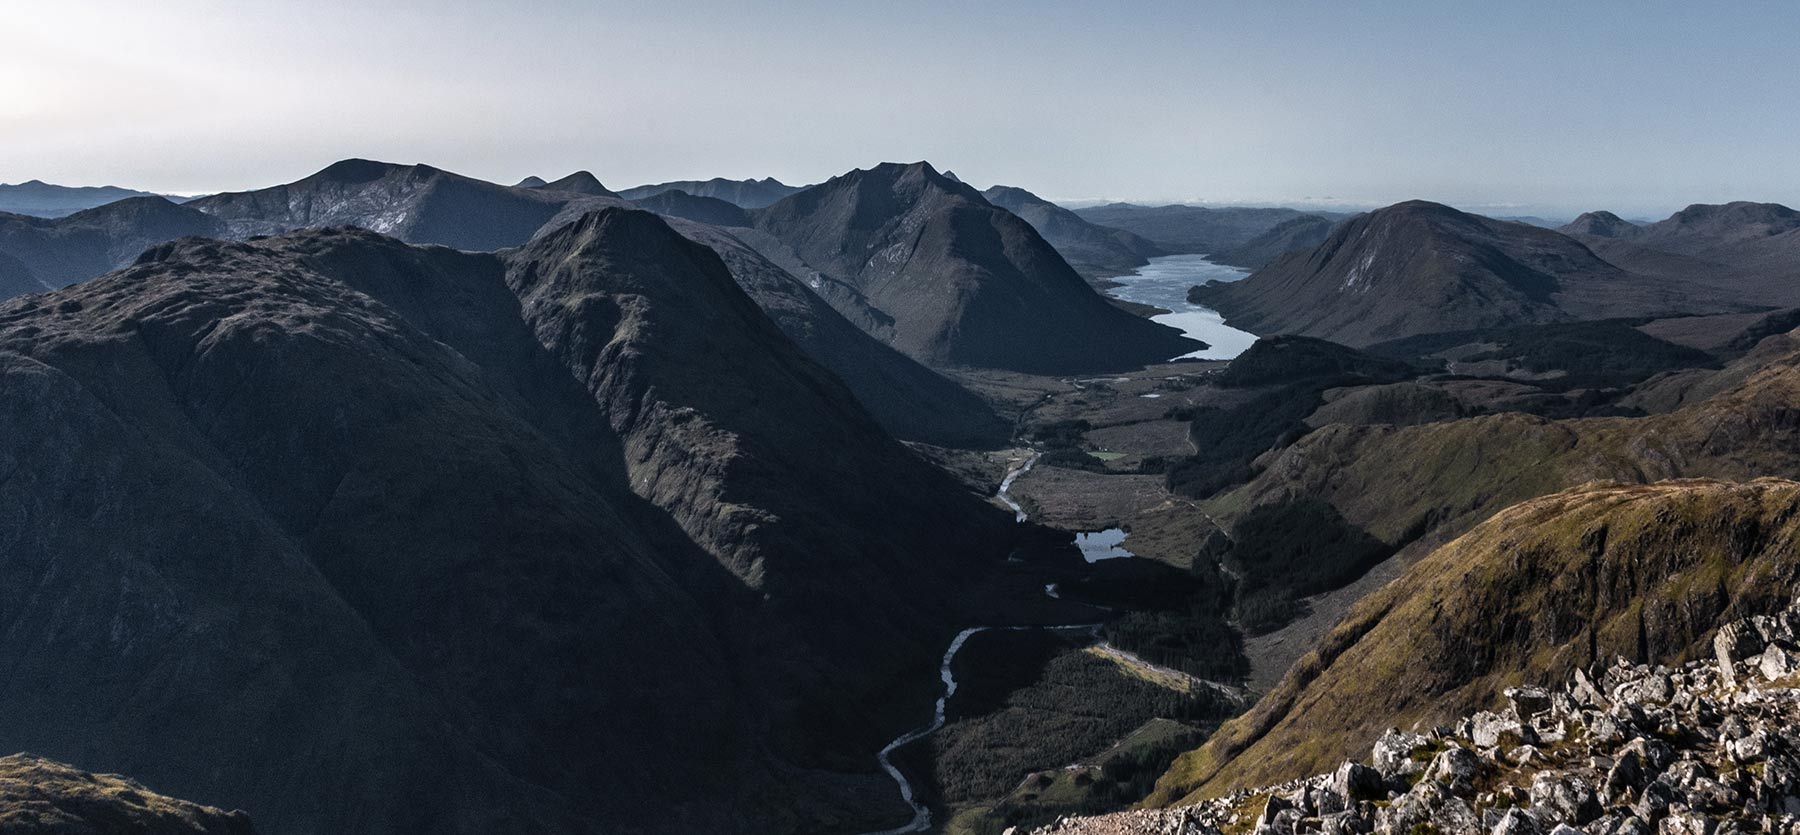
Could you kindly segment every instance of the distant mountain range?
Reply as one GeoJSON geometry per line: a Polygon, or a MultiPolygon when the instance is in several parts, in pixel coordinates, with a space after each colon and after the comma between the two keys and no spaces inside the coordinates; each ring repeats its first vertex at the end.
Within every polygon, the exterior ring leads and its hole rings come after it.
{"type": "Polygon", "coordinates": [[[1106,227],[1089,222],[1076,213],[1020,188],[1008,186],[994,186],[981,193],[989,202],[1013,213],[1030,224],[1073,266],[1085,274],[1101,276],[1125,273],[1148,263],[1147,258],[1168,254],[1159,246],[1130,232],[1106,227]]]}
{"type": "Polygon", "coordinates": [[[178,205],[159,196],[131,197],[57,218],[45,218],[0,214],[0,298],[63,287],[124,266],[148,247],[183,236],[222,236],[228,234],[227,224],[188,205],[178,205]]]}
{"type": "Polygon", "coordinates": [[[1610,261],[1635,272],[1710,286],[1717,293],[1749,302],[1779,305],[1800,304],[1800,212],[1778,204],[1737,202],[1719,205],[1695,204],[1659,222],[1640,225],[1627,222],[1608,212],[1589,212],[1561,229],[1610,261]]]}
{"type": "MultiPolygon", "coordinates": [[[[0,213],[5,213],[48,218],[60,217],[129,198],[166,196],[116,186],[72,187],[45,183],[39,180],[32,180],[18,184],[0,184],[0,213]]],[[[175,202],[183,202],[188,198],[170,197],[175,202]]]]}
{"type": "Polygon", "coordinates": [[[1317,215],[1302,215],[1281,222],[1246,242],[1210,255],[1209,261],[1252,269],[1258,269],[1291,252],[1309,249],[1324,242],[1337,223],[1331,220],[1317,215]]]}
{"type": "MultiPolygon", "coordinates": [[[[531,188],[499,186],[426,166],[346,160],[296,182],[250,192],[221,194],[180,207],[160,198],[136,198],[56,220],[0,216],[0,297],[65,286],[129,264],[145,247],[186,236],[235,238],[343,224],[382,231],[409,242],[440,244],[471,251],[520,246],[597,208],[630,206],[585,171],[531,188]]],[[[767,261],[733,235],[754,230],[723,230],[749,223],[742,210],[718,200],[668,191],[647,199],[647,208],[700,222],[681,227],[690,236],[707,242],[733,263],[747,288],[792,338],[840,374],[889,429],[911,440],[985,446],[1003,442],[1007,431],[986,405],[953,383],[857,330],[801,280],[767,261]]]]}
{"type": "Polygon", "coordinates": [[[678,190],[694,196],[721,200],[745,209],[764,208],[807,187],[791,186],[772,178],[741,180],[715,178],[707,181],[679,181],[639,186],[621,191],[620,196],[629,200],[637,201],[670,191],[678,190]]]}
{"type": "Polygon", "coordinates": [[[1127,203],[1113,203],[1073,210],[1082,219],[1101,226],[1129,231],[1172,253],[1214,254],[1241,246],[1283,222],[1308,214],[1334,219],[1342,217],[1333,213],[1309,212],[1286,208],[1208,207],[1185,205],[1144,206],[1127,203]]]}

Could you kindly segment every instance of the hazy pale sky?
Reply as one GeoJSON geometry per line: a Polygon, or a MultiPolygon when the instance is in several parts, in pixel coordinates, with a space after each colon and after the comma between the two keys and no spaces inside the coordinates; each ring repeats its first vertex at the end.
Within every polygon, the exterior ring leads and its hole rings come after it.
{"type": "Polygon", "coordinates": [[[1604,208],[1657,217],[1688,203],[1748,199],[1800,204],[1800,84],[1795,80],[1800,3],[1590,2],[947,2],[680,2],[401,0],[0,0],[0,180],[119,185],[181,193],[252,188],[296,179],[346,156],[424,163],[500,182],[589,168],[613,188],[672,179],[769,176],[800,184],[880,161],[928,159],[976,184],[1013,183],[1057,199],[1384,204],[1418,196],[1498,215],[1604,208]]]}

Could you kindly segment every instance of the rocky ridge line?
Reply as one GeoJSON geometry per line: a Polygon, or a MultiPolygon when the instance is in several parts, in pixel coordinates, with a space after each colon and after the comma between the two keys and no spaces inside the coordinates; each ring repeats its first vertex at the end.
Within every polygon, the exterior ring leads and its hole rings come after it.
{"type": "Polygon", "coordinates": [[[1370,764],[1348,761],[1330,773],[1231,794],[1194,805],[1061,820],[1033,835],[1428,835],[1737,835],[1741,833],[1800,833],[1800,599],[1784,612],[1728,623],[1714,637],[1715,657],[1673,668],[1616,661],[1611,667],[1576,673],[1563,688],[1523,686],[1506,690],[1508,704],[1498,712],[1481,711],[1450,727],[1388,731],[1374,744],[1370,764]]]}

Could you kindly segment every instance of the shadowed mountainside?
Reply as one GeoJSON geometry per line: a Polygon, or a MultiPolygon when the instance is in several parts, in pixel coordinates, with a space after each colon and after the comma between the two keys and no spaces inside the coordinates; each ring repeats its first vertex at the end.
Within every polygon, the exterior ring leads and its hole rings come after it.
{"type": "Polygon", "coordinates": [[[6,213],[48,218],[60,217],[126,199],[160,196],[147,192],[113,186],[72,187],[45,183],[38,179],[16,184],[0,184],[0,213],[6,213]]]}
{"type": "Polygon", "coordinates": [[[1212,254],[1208,259],[1218,263],[1254,269],[1260,269],[1285,254],[1296,251],[1310,249],[1324,242],[1335,225],[1334,221],[1315,215],[1303,215],[1282,222],[1243,244],[1212,254]]]}
{"type": "Polygon", "coordinates": [[[223,234],[224,225],[210,216],[159,197],[135,197],[53,219],[0,214],[0,298],[66,286],[127,265],[146,248],[181,236],[223,234]]]}
{"type": "Polygon", "coordinates": [[[1100,226],[1089,222],[1073,212],[1021,188],[997,185],[981,192],[989,202],[1011,212],[1027,222],[1073,266],[1087,274],[1115,275],[1129,272],[1148,263],[1148,258],[1168,254],[1155,244],[1127,231],[1100,226]]]}
{"type": "Polygon", "coordinates": [[[633,201],[639,207],[662,215],[676,217],[720,227],[747,227],[751,225],[750,215],[746,210],[732,203],[715,198],[695,196],[679,190],[668,190],[633,201]]]}
{"type": "Polygon", "coordinates": [[[927,682],[955,619],[938,591],[976,577],[1012,530],[1006,518],[883,434],[838,381],[795,349],[737,286],[717,256],[644,213],[607,209],[512,253],[482,255],[408,246],[361,230],[332,229],[242,244],[187,239],[155,249],[128,270],[0,308],[0,462],[9,462],[0,494],[19,524],[1,527],[0,648],[13,666],[0,687],[0,722],[13,744],[138,777],[181,796],[250,810],[265,832],[527,831],[841,831],[898,814],[869,754],[913,716],[893,680],[927,682]]]}

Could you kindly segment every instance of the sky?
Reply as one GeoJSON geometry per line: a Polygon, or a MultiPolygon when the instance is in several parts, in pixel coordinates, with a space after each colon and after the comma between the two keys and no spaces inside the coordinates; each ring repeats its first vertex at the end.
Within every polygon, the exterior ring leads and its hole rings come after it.
{"type": "Polygon", "coordinates": [[[297,179],[347,156],[422,163],[501,182],[589,169],[612,188],[677,179],[768,176],[803,184],[878,162],[926,159],[978,186],[1005,182],[1063,201],[1208,202],[1363,207],[1422,197],[1493,215],[1570,215],[1593,207],[1654,219],[1690,203],[1750,199],[1800,205],[1800,95],[1793,44],[1800,43],[1800,3],[1586,2],[988,2],[681,2],[402,0],[158,0],[0,0],[0,180],[112,185],[183,194],[254,188],[297,179]]]}

